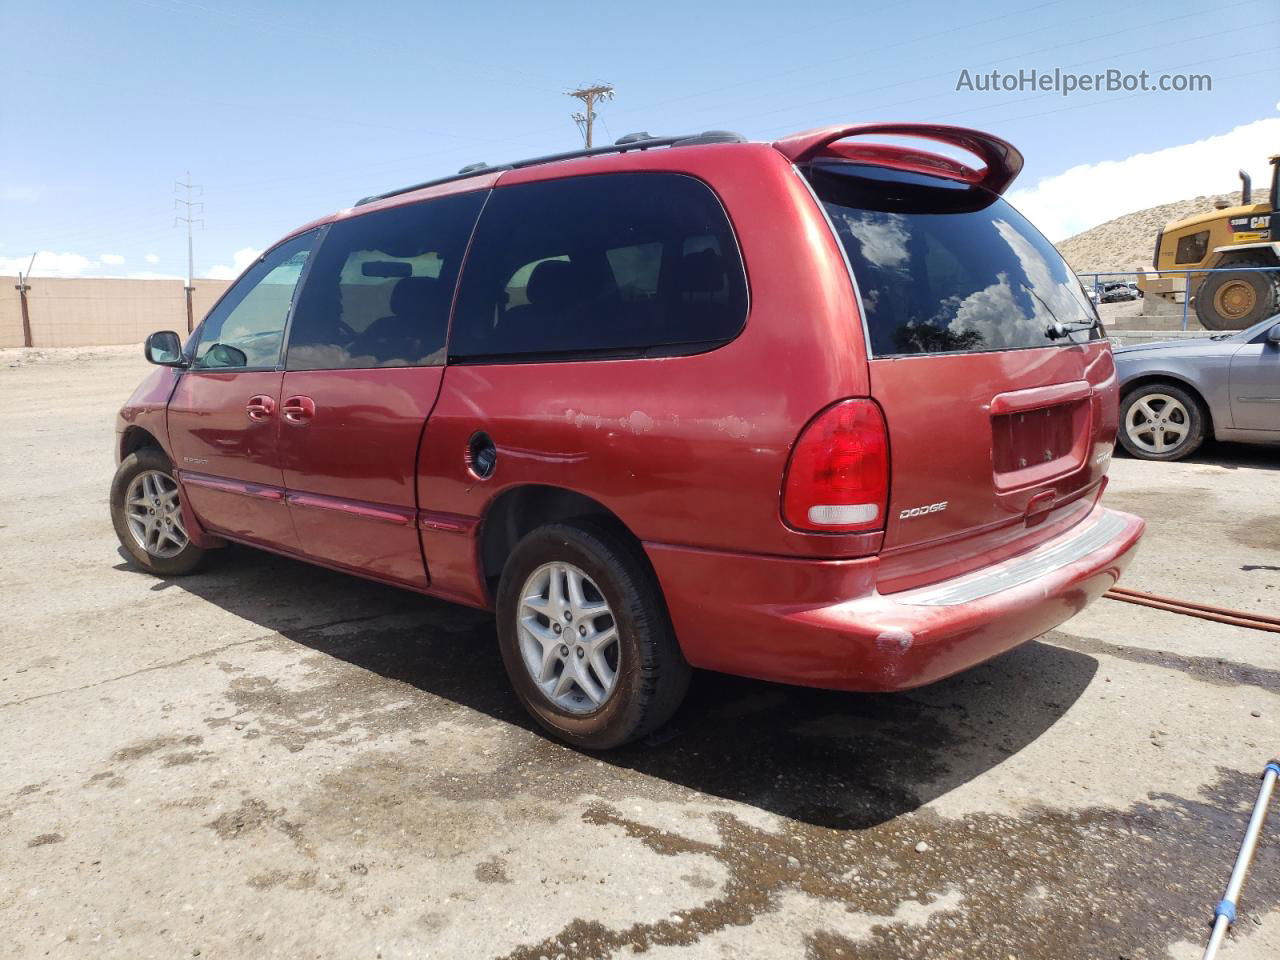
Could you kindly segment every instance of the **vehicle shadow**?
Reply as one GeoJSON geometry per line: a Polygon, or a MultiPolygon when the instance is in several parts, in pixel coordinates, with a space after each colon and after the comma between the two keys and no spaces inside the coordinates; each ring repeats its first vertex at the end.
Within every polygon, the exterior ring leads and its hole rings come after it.
{"type": "Polygon", "coordinates": [[[1187,462],[1212,464],[1229,469],[1247,468],[1269,470],[1280,470],[1280,445],[1272,444],[1246,444],[1213,440],[1205,443],[1200,449],[1187,458],[1187,462]]]}
{"type": "MultiPolygon", "coordinates": [[[[1207,439],[1200,448],[1179,462],[1190,464],[1206,464],[1233,470],[1242,468],[1280,471],[1280,444],[1248,444],[1207,439]]],[[[1116,444],[1116,455],[1131,460],[1135,459],[1121,445],[1116,444]]]]}
{"type": "MultiPolygon", "coordinates": [[[[964,674],[920,690],[894,695],[836,693],[696,671],[687,701],[670,724],[641,743],[590,757],[588,791],[606,789],[595,761],[812,824],[834,828],[864,828],[892,819],[982,775],[1047,732],[1084,692],[1099,666],[1093,657],[1037,640],[964,674]]],[[[510,690],[497,648],[493,620],[489,615],[235,545],[215,554],[206,573],[156,582],[154,590],[182,589],[301,646],[527,730],[536,729],[510,690]]],[[[549,741],[537,760],[578,777],[582,754],[549,741]]],[[[116,568],[137,572],[129,563],[116,568]]]]}

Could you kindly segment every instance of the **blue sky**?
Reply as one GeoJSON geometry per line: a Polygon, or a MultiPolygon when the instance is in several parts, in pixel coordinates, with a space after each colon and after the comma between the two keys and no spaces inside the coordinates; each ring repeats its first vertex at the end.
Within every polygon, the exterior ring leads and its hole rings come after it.
{"type": "Polygon", "coordinates": [[[790,5],[711,2],[456,4],[383,0],[377,3],[120,0],[21,3],[2,0],[8,39],[0,71],[0,274],[41,250],[34,274],[185,274],[185,235],[173,225],[173,184],[188,171],[204,188],[204,227],[196,232],[196,275],[224,275],[293,226],[383,189],[452,172],[462,165],[571,149],[582,145],[565,90],[589,80],[611,81],[618,99],[602,106],[598,142],[637,130],[664,133],[728,127],[759,140],[826,123],[867,120],[939,121],[986,128],[1013,141],[1028,157],[1016,201],[1054,238],[1150,202],[1232,189],[1241,164],[1264,176],[1266,153],[1280,151],[1280,5],[1274,0],[1230,0],[1212,7],[1201,0],[1030,0],[985,8],[931,0],[868,4],[819,0],[790,5]],[[1057,68],[1081,72],[1121,69],[1212,74],[1211,93],[957,93],[959,72],[1057,68]]]}

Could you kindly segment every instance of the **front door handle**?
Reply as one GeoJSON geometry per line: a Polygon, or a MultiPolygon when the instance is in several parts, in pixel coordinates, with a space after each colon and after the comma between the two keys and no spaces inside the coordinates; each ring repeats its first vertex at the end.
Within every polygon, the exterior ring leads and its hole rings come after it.
{"type": "Polygon", "coordinates": [[[285,400],[282,409],[283,416],[286,422],[296,425],[303,425],[307,423],[316,415],[316,405],[312,398],[300,395],[291,397],[285,400]]]}
{"type": "Polygon", "coordinates": [[[275,402],[272,397],[265,395],[257,395],[252,397],[247,401],[246,410],[249,420],[255,422],[262,422],[270,419],[274,412],[275,402]]]}

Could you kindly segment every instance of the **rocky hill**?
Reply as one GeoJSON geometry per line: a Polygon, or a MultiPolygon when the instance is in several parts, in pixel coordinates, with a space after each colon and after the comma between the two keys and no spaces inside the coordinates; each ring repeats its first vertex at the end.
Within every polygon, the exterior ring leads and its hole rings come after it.
{"type": "MultiPolygon", "coordinates": [[[[1157,231],[1170,221],[1213,210],[1216,201],[1221,200],[1231,205],[1240,204],[1239,191],[1215,196],[1201,196],[1191,199],[1163,204],[1123,215],[1057,243],[1057,247],[1076,272],[1085,272],[1150,268],[1157,231]]],[[[1254,194],[1255,201],[1263,196],[1255,185],[1254,194]]]]}

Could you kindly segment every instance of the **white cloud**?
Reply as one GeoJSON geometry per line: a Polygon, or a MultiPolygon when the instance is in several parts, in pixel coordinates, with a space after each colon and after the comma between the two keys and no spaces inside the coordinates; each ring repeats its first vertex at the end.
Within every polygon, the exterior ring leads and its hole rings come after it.
{"type": "Polygon", "coordinates": [[[144,260],[148,263],[153,265],[158,264],[160,260],[159,256],[153,253],[149,253],[144,256],[144,260]]]}
{"type": "Polygon", "coordinates": [[[204,278],[226,280],[235,279],[239,274],[262,254],[262,250],[248,247],[235,251],[232,256],[233,266],[217,265],[204,272],[204,278]]]}
{"type": "Polygon", "coordinates": [[[1129,212],[1164,203],[1232,191],[1240,186],[1236,171],[1243,167],[1253,178],[1255,197],[1264,195],[1270,182],[1267,158],[1280,140],[1280,118],[1267,118],[1195,142],[1131,156],[1122,160],[1080,165],[1028,187],[1011,191],[1007,199],[1055,242],[1129,212]]]}
{"type": "MultiPolygon", "coordinates": [[[[105,265],[117,266],[125,262],[125,257],[119,255],[103,254],[96,260],[83,255],[69,252],[40,251],[36,255],[31,272],[33,279],[77,277],[183,280],[182,276],[152,271],[141,271],[124,274],[119,272],[102,272],[105,265]]],[[[15,276],[20,272],[27,273],[30,254],[25,256],[9,257],[0,256],[0,276],[15,276]]]]}
{"type": "Polygon", "coordinates": [[[848,230],[859,241],[861,256],[874,265],[883,269],[903,272],[907,266],[910,256],[908,249],[909,235],[905,218],[899,214],[876,214],[867,212],[851,213],[842,216],[848,230]]]}
{"type": "MultiPolygon", "coordinates": [[[[67,252],[39,251],[36,256],[30,273],[36,277],[71,277],[91,274],[102,266],[101,262],[79,254],[67,252]]],[[[0,275],[15,275],[19,272],[27,273],[30,254],[11,258],[0,256],[0,275]]]]}

